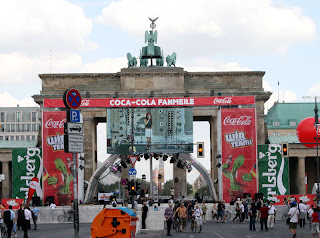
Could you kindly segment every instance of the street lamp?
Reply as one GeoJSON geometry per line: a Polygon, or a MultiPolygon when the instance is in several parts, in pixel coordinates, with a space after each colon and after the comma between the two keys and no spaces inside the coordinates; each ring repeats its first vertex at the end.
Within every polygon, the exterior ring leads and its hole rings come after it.
{"type": "Polygon", "coordinates": [[[161,174],[158,174],[158,208],[160,205],[160,197],[159,199],[160,192],[160,188],[161,184],[162,176],[161,174]]]}
{"type": "Polygon", "coordinates": [[[314,108],[315,114],[315,121],[314,125],[316,129],[316,147],[317,152],[316,156],[317,170],[317,208],[319,205],[320,195],[320,191],[319,182],[320,184],[319,175],[319,164],[318,147],[318,142],[320,131],[319,125],[320,126],[318,118],[318,112],[317,101],[315,97],[315,110],[314,108]]]}

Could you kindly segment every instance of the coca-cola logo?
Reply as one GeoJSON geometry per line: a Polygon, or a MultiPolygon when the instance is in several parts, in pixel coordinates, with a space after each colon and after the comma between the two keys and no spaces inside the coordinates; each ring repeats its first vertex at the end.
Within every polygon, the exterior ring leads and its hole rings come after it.
{"type": "Polygon", "coordinates": [[[224,119],[223,124],[226,125],[251,125],[251,120],[252,116],[242,116],[238,118],[233,118],[230,116],[228,116],[224,119]]]}
{"type": "Polygon", "coordinates": [[[230,97],[226,97],[222,98],[216,98],[213,100],[213,104],[230,104],[232,102],[232,98],[230,97]]]}
{"type": "Polygon", "coordinates": [[[81,103],[80,107],[88,107],[90,102],[90,100],[89,99],[85,99],[81,101],[81,103]]]}
{"type": "Polygon", "coordinates": [[[60,121],[55,121],[50,118],[45,124],[45,127],[48,128],[64,128],[64,123],[68,120],[64,119],[60,121]]]}

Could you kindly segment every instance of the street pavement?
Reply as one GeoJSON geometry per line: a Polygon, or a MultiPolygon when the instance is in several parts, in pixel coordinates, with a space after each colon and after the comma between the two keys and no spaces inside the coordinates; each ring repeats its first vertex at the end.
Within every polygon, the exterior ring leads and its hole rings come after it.
{"type": "MultiPolygon", "coordinates": [[[[246,220],[245,223],[241,224],[238,222],[233,223],[229,221],[225,223],[218,223],[211,221],[207,221],[207,223],[203,225],[202,233],[191,233],[190,224],[185,228],[185,232],[177,233],[175,231],[171,231],[172,237],[181,238],[195,238],[199,237],[204,238],[240,238],[258,238],[262,237],[279,238],[285,238],[292,237],[292,234],[289,230],[288,225],[285,224],[285,221],[277,221],[275,224],[273,229],[269,229],[268,232],[264,231],[260,232],[260,221],[256,222],[256,227],[257,231],[249,231],[249,220],[246,220]]],[[[311,230],[307,223],[305,228],[298,228],[297,233],[297,238],[308,237],[312,237],[311,230]]],[[[166,233],[165,231],[163,237],[166,237],[166,233]]]]}
{"type": "MultiPolygon", "coordinates": [[[[253,232],[249,230],[249,221],[247,221],[243,224],[239,224],[239,222],[231,223],[230,221],[226,223],[218,223],[210,221],[203,225],[202,233],[191,233],[190,225],[186,226],[185,232],[179,233],[172,231],[172,237],[179,238],[236,238],[258,238],[262,237],[279,238],[293,237],[284,221],[277,221],[274,226],[274,230],[270,228],[268,232],[260,232],[260,225],[259,220],[256,224],[257,231],[253,232]]],[[[38,224],[38,230],[29,230],[29,238],[70,238],[74,237],[73,223],[56,223],[54,224],[38,224]]],[[[140,230],[136,238],[166,238],[166,231],[160,230],[155,231],[146,229],[147,230],[140,230]]],[[[90,230],[91,224],[87,223],[81,223],[80,225],[79,238],[90,238],[90,230]]],[[[305,228],[298,228],[297,234],[297,238],[301,238],[312,237],[308,223],[305,228]]],[[[18,237],[23,237],[23,231],[19,230],[18,233],[18,237]]]]}

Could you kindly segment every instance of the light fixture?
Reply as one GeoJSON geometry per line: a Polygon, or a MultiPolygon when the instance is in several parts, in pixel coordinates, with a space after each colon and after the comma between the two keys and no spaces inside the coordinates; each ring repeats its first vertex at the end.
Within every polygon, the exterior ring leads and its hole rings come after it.
{"type": "Polygon", "coordinates": [[[221,163],[219,161],[216,165],[217,168],[220,168],[221,167],[221,163]]]}

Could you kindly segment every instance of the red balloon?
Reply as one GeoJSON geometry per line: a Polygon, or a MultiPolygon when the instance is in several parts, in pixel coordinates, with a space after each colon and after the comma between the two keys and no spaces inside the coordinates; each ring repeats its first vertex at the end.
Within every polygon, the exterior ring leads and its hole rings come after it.
{"type": "MultiPolygon", "coordinates": [[[[304,144],[307,143],[316,143],[316,136],[317,138],[316,128],[314,125],[315,121],[315,119],[314,117],[310,117],[302,120],[297,127],[296,132],[297,130],[297,136],[299,140],[304,146],[312,148],[317,146],[315,145],[317,144],[304,144]]],[[[318,133],[320,132],[320,124],[318,128],[318,133]]],[[[318,134],[319,139],[320,139],[320,134],[318,134]]]]}

